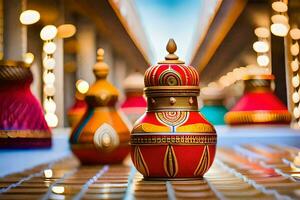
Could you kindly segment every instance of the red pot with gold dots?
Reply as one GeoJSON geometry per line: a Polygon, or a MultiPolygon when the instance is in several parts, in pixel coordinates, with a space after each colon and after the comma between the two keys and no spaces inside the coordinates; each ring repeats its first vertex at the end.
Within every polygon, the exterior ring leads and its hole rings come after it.
{"type": "Polygon", "coordinates": [[[210,167],[213,162],[215,154],[217,136],[214,127],[199,113],[198,108],[197,96],[199,95],[199,77],[197,72],[193,67],[184,65],[183,61],[178,60],[178,57],[174,53],[177,47],[173,39],[168,42],[167,49],[169,53],[165,58],[165,61],[160,62],[156,65],[149,68],[145,74],[145,93],[147,97],[147,112],[136,122],[132,131],[130,140],[131,146],[131,156],[134,164],[138,171],[147,179],[184,179],[201,178],[210,167]]]}

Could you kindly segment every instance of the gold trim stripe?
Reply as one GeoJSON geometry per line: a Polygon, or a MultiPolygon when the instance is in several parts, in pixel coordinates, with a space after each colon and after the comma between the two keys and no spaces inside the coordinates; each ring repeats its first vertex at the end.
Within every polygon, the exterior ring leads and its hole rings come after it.
{"type": "Polygon", "coordinates": [[[156,136],[142,136],[132,135],[130,140],[130,144],[133,145],[171,145],[169,144],[176,145],[199,145],[216,144],[217,142],[217,136],[215,135],[195,135],[167,136],[160,136],[162,135],[156,136]]]}
{"type": "Polygon", "coordinates": [[[0,138],[51,138],[51,133],[50,131],[38,130],[0,130],[0,138]]]}
{"type": "Polygon", "coordinates": [[[278,123],[287,123],[287,124],[291,122],[291,114],[287,111],[277,111],[279,112],[273,111],[229,111],[225,116],[225,122],[228,124],[242,124],[261,123],[273,123],[271,122],[278,123]]]}
{"type": "Polygon", "coordinates": [[[168,132],[150,132],[138,133],[135,132],[131,134],[134,136],[160,136],[158,135],[163,136],[174,136],[189,135],[187,136],[192,135],[196,135],[203,136],[210,135],[214,136],[217,134],[214,132],[176,132],[172,133],[168,132]]]}

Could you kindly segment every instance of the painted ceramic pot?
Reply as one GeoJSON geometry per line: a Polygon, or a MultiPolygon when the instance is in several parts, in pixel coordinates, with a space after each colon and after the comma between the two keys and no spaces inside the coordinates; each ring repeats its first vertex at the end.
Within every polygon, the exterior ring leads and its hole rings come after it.
{"type": "Polygon", "coordinates": [[[136,72],[132,74],[131,74],[127,77],[123,83],[123,86],[125,91],[126,97],[124,101],[121,105],[121,109],[128,119],[132,124],[145,112],[147,105],[146,99],[145,99],[143,95],[144,83],[144,79],[143,75],[137,72],[136,72]]]}
{"type": "Polygon", "coordinates": [[[226,123],[232,125],[255,124],[289,124],[291,121],[291,115],[284,104],[275,96],[271,88],[271,81],[275,79],[273,75],[253,75],[245,77],[244,83],[245,81],[245,91],[243,96],[231,110],[226,114],[225,119],[226,123]]]}
{"type": "Polygon", "coordinates": [[[142,173],[145,179],[186,179],[201,178],[212,164],[215,156],[217,135],[213,126],[199,113],[198,108],[197,96],[199,95],[199,77],[197,72],[193,67],[184,65],[174,53],[176,50],[176,43],[172,39],[168,42],[167,49],[170,54],[166,56],[166,60],[158,63],[158,65],[150,67],[145,74],[145,92],[148,104],[146,113],[136,122],[133,128],[130,141],[131,145],[131,155],[133,163],[139,172],[142,173]]]}
{"type": "Polygon", "coordinates": [[[34,96],[30,90],[30,86],[33,80],[33,76],[28,65],[23,62],[5,61],[1,61],[0,66],[0,148],[47,148],[51,147],[51,132],[45,120],[42,108],[38,100],[34,96]]]}
{"type": "Polygon", "coordinates": [[[103,61],[104,52],[102,48],[97,51],[98,57],[98,62],[94,67],[94,73],[96,77],[96,81],[90,88],[86,95],[85,99],[88,105],[88,109],[87,111],[79,123],[72,132],[70,140],[72,151],[80,160],[82,164],[107,164],[120,163],[128,155],[130,150],[129,143],[130,133],[127,125],[121,117],[115,107],[118,97],[118,90],[106,80],[109,68],[103,61]]]}

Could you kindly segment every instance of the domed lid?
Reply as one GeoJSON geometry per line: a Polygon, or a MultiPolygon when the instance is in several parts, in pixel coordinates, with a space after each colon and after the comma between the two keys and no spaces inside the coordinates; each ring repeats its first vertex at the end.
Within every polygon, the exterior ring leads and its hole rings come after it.
{"type": "Polygon", "coordinates": [[[106,80],[106,78],[109,72],[109,67],[104,61],[104,50],[100,48],[97,52],[97,62],[94,66],[93,69],[96,79],[95,83],[91,86],[86,95],[86,100],[89,105],[94,107],[99,106],[110,106],[115,105],[116,102],[118,98],[118,90],[110,83],[106,80]]]}
{"type": "Polygon", "coordinates": [[[158,62],[158,64],[149,68],[145,73],[144,81],[146,87],[161,86],[195,86],[199,87],[199,76],[197,71],[193,67],[184,65],[184,62],[179,59],[175,52],[177,48],[175,41],[171,38],[168,43],[166,48],[169,53],[166,57],[164,61],[158,62]]]}
{"type": "Polygon", "coordinates": [[[144,87],[144,77],[141,73],[137,72],[135,72],[131,74],[124,80],[123,85],[124,89],[127,91],[143,91],[144,87]]]}

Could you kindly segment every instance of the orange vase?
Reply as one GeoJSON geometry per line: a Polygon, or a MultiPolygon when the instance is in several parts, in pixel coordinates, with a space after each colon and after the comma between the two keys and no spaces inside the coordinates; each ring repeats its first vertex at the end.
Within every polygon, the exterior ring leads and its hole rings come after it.
{"type": "Polygon", "coordinates": [[[85,99],[88,105],[88,109],[80,122],[72,132],[70,140],[72,151],[80,160],[84,164],[104,164],[121,163],[130,151],[129,144],[130,133],[126,123],[123,120],[117,111],[115,105],[118,99],[118,92],[116,88],[106,80],[110,68],[103,62],[104,50],[100,48],[97,52],[98,56],[97,58],[98,62],[94,66],[93,70],[96,77],[96,81],[90,88],[86,95],[85,99]]]}
{"type": "Polygon", "coordinates": [[[215,156],[217,135],[213,126],[199,113],[198,108],[197,96],[199,95],[199,77],[197,72],[193,67],[184,65],[174,53],[177,47],[174,40],[170,40],[167,46],[168,54],[165,61],[160,62],[156,65],[149,68],[145,73],[145,93],[147,97],[147,111],[135,124],[131,134],[131,155],[133,163],[139,172],[147,179],[198,179],[202,177],[212,164],[215,156]]]}

